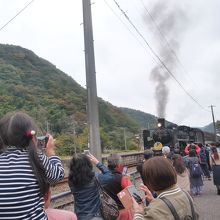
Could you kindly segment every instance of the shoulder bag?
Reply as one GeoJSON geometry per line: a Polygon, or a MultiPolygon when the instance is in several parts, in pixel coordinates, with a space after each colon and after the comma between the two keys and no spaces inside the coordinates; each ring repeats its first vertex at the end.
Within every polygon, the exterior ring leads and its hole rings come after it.
{"type": "Polygon", "coordinates": [[[119,215],[119,212],[117,204],[108,194],[101,185],[97,177],[95,177],[95,180],[99,190],[100,200],[101,204],[100,208],[101,214],[104,219],[105,220],[116,220],[119,215]]]}

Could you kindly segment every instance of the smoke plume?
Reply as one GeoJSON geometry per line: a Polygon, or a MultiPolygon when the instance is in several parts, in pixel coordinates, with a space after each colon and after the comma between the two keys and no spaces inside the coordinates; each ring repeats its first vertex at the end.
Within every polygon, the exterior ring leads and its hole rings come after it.
{"type": "MultiPolygon", "coordinates": [[[[171,1],[157,0],[159,1],[153,1],[153,7],[149,11],[154,21],[154,30],[155,28],[155,23],[158,28],[156,30],[156,36],[159,36],[158,41],[158,46],[157,50],[154,49],[160,58],[163,62],[169,69],[173,73],[177,61],[176,56],[178,52],[180,45],[180,41],[179,37],[184,28],[183,25],[186,20],[186,17],[184,11],[180,5],[179,1],[171,1]],[[165,39],[160,35],[162,34],[165,38],[165,39]],[[171,52],[174,51],[175,53],[171,52]]],[[[158,64],[151,70],[150,78],[155,84],[155,93],[157,113],[158,117],[165,118],[166,114],[166,107],[169,100],[169,88],[167,84],[170,77],[170,75],[158,60],[158,64]]],[[[153,23],[149,16],[146,19],[147,24],[153,25],[153,23]]]]}

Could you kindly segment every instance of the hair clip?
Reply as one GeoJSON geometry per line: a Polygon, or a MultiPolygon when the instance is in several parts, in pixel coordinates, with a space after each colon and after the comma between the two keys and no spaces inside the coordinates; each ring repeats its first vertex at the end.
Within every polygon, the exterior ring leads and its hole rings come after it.
{"type": "Polygon", "coordinates": [[[31,131],[26,132],[26,136],[29,137],[31,137],[37,133],[33,130],[29,130],[31,131]]]}

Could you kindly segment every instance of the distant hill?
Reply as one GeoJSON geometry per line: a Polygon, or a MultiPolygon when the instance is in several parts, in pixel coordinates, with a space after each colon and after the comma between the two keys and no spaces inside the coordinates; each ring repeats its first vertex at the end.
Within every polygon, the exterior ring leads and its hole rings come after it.
{"type": "MultiPolygon", "coordinates": [[[[21,111],[26,112],[32,116],[37,122],[42,133],[46,133],[48,129],[57,136],[57,145],[61,146],[59,151],[65,155],[68,150],[71,154],[73,147],[79,150],[83,147],[87,145],[87,138],[88,134],[86,122],[86,90],[82,87],[73,79],[63,72],[56,68],[56,66],[45,60],[39,57],[31,51],[18,46],[0,44],[0,118],[8,112],[21,111]],[[73,131],[77,131],[73,142],[73,131]]],[[[124,145],[123,130],[126,127],[127,143],[131,149],[136,147],[135,139],[132,134],[140,132],[140,128],[138,124],[123,113],[120,109],[105,101],[99,98],[98,101],[99,105],[100,121],[101,143],[103,148],[107,146],[111,148],[119,148],[124,145]]]]}
{"type": "MultiPolygon", "coordinates": [[[[129,118],[133,120],[143,129],[152,129],[156,128],[157,122],[157,117],[151,114],[147,113],[137,110],[135,110],[127,108],[120,108],[122,112],[126,114],[129,118]]],[[[174,123],[167,121],[165,121],[167,127],[168,126],[171,124],[175,125],[174,124],[174,123]]]]}
{"type": "Polygon", "coordinates": [[[212,133],[214,132],[213,125],[213,123],[211,123],[203,127],[200,127],[201,130],[212,133]]]}

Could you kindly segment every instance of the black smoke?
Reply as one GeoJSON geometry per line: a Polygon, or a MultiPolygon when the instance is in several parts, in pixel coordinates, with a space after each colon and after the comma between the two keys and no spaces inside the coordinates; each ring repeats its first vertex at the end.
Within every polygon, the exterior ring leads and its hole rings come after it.
{"type": "MultiPolygon", "coordinates": [[[[149,11],[151,16],[145,16],[145,21],[155,29],[155,34],[158,45],[158,48],[155,50],[159,57],[172,73],[175,69],[177,58],[178,53],[180,46],[180,36],[184,29],[183,25],[186,20],[186,15],[185,11],[179,1],[171,1],[160,0],[156,1],[153,1],[153,5],[149,11]],[[151,18],[155,21],[153,23],[151,18]]],[[[169,100],[169,89],[168,82],[171,76],[158,60],[158,64],[151,70],[150,78],[155,84],[155,93],[157,113],[158,117],[165,118],[166,114],[166,107],[169,100]]]]}

